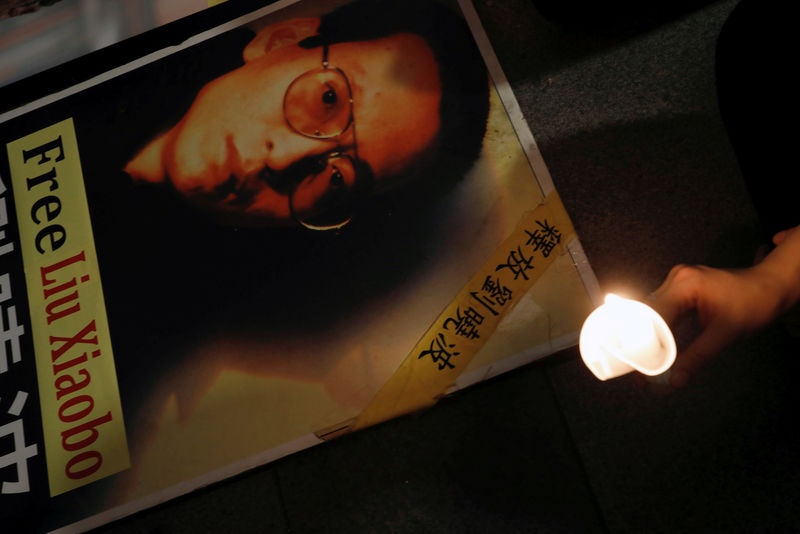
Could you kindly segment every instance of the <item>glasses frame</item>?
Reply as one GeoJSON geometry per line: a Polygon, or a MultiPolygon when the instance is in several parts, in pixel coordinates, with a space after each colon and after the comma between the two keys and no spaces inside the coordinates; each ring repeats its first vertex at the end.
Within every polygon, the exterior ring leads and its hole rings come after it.
{"type": "MultiPolygon", "coordinates": [[[[325,156],[327,162],[337,158],[349,158],[355,167],[355,163],[358,159],[357,141],[353,107],[354,103],[351,84],[349,79],[343,70],[338,67],[330,65],[328,60],[329,44],[322,44],[322,67],[306,71],[297,76],[289,85],[284,95],[282,110],[283,110],[284,120],[291,130],[300,135],[308,138],[326,140],[335,139],[350,131],[353,139],[352,148],[344,151],[332,151],[325,156]],[[330,70],[337,72],[345,82],[347,90],[347,98],[349,109],[348,121],[341,130],[335,133],[323,135],[318,132],[314,134],[304,132],[294,126],[288,118],[287,109],[288,95],[297,81],[305,76],[317,72],[330,70]],[[353,155],[348,154],[352,149],[353,155]]],[[[352,219],[352,214],[341,222],[329,225],[319,225],[305,221],[295,213],[293,206],[293,198],[297,187],[305,180],[301,180],[289,193],[289,205],[291,216],[301,225],[309,230],[322,231],[338,230],[349,224],[352,219]]]]}

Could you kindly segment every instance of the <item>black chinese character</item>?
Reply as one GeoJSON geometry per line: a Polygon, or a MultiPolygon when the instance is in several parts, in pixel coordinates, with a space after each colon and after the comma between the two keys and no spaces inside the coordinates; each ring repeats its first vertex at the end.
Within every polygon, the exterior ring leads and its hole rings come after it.
{"type": "Polygon", "coordinates": [[[483,322],[484,316],[479,313],[471,306],[462,315],[460,308],[456,308],[456,318],[450,317],[444,322],[444,329],[449,331],[449,325],[454,323],[455,329],[455,333],[460,336],[470,339],[476,339],[480,337],[478,331],[478,326],[483,322]]]}
{"type": "Polygon", "coordinates": [[[512,291],[507,286],[503,285],[498,277],[492,278],[491,276],[487,276],[481,289],[499,305],[501,306],[512,299],[512,291]]]}
{"type": "Polygon", "coordinates": [[[454,368],[454,365],[450,363],[450,357],[457,356],[461,353],[454,351],[449,351],[456,346],[453,344],[447,344],[443,335],[440,332],[437,337],[432,341],[429,349],[421,352],[417,359],[430,355],[434,363],[438,364],[440,371],[447,367],[454,368]]]}
{"type": "Polygon", "coordinates": [[[516,250],[510,251],[507,259],[507,263],[496,266],[496,271],[506,268],[512,271],[515,281],[521,276],[526,280],[530,280],[529,279],[525,272],[534,268],[532,264],[533,256],[528,257],[526,258],[519,245],[516,250]]]}
{"type": "Polygon", "coordinates": [[[470,292],[470,296],[478,302],[494,315],[497,316],[498,312],[493,308],[497,303],[493,300],[485,296],[481,296],[476,292],[470,292]]]}
{"type": "Polygon", "coordinates": [[[536,221],[540,228],[532,232],[525,230],[529,237],[526,245],[534,245],[534,252],[541,250],[544,257],[548,257],[554,247],[561,242],[561,233],[553,226],[549,225],[545,218],[544,222],[536,221]]]}

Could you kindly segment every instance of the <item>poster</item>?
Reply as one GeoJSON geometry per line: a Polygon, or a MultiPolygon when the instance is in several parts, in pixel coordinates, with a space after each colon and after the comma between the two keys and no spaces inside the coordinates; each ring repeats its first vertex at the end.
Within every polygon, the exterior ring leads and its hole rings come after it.
{"type": "Polygon", "coordinates": [[[0,298],[4,344],[0,353],[0,501],[5,523],[42,530],[83,531],[325,440],[434,404],[441,396],[576,343],[581,322],[591,310],[596,284],[574,231],[469,3],[370,0],[280,2],[0,116],[0,298]]]}

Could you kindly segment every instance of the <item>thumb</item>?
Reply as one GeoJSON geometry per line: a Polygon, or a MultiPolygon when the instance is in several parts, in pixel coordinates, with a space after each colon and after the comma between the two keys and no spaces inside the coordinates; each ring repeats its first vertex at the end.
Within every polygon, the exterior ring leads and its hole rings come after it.
{"type": "Polygon", "coordinates": [[[135,179],[155,183],[159,183],[164,181],[166,172],[164,166],[164,154],[169,131],[150,141],[126,166],[123,170],[135,179]]]}
{"type": "Polygon", "coordinates": [[[775,246],[781,245],[786,239],[789,235],[799,230],[800,226],[790,228],[779,232],[773,236],[772,241],[775,246]]]}
{"type": "Polygon", "coordinates": [[[653,292],[649,305],[671,326],[678,318],[696,305],[698,285],[700,284],[700,277],[687,274],[696,269],[682,265],[678,265],[672,269],[660,287],[653,292]]]}

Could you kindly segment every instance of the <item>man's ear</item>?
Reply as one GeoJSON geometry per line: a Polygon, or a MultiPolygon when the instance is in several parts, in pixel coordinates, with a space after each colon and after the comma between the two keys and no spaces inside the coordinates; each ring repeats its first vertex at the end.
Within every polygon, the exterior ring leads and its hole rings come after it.
{"type": "Polygon", "coordinates": [[[253,40],[244,48],[243,55],[245,62],[249,62],[259,58],[268,52],[289,45],[293,45],[308,37],[315,35],[320,23],[320,18],[297,18],[271,24],[259,30],[253,40]]]}
{"type": "Polygon", "coordinates": [[[155,183],[163,182],[165,178],[165,171],[163,162],[168,133],[167,132],[150,141],[125,167],[123,170],[136,180],[140,180],[155,183]]]}

